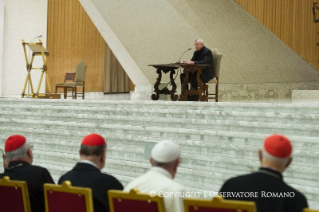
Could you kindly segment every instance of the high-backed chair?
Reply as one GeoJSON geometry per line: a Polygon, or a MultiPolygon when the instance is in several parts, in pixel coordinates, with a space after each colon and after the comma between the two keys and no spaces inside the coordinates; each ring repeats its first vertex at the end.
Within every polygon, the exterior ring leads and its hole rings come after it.
{"type": "Polygon", "coordinates": [[[209,82],[205,84],[204,95],[208,98],[206,98],[208,102],[208,99],[215,99],[215,102],[218,102],[218,98],[219,82],[220,70],[220,66],[222,55],[217,49],[213,49],[212,51],[213,57],[213,68],[215,73],[215,77],[209,81],[209,82]],[[208,89],[210,84],[215,84],[215,93],[209,93],[209,91],[208,89]]]}
{"type": "MultiPolygon", "coordinates": [[[[72,82],[63,83],[64,88],[65,87],[70,87],[74,89],[74,98],[77,99],[77,94],[82,94],[82,97],[84,100],[85,96],[85,77],[87,65],[83,62],[85,61],[81,61],[77,64],[76,69],[76,73],[75,80],[76,81],[72,82]],[[82,87],[82,92],[78,92],[77,89],[77,87],[82,87]]],[[[65,92],[67,91],[65,90],[64,90],[65,92]]],[[[66,95],[66,94],[67,93],[63,94],[66,95]]]]}
{"type": "Polygon", "coordinates": [[[56,84],[55,91],[56,95],[57,93],[58,88],[64,88],[64,99],[68,98],[67,97],[67,93],[68,89],[72,89],[72,99],[73,97],[73,90],[74,92],[73,87],[68,87],[63,84],[67,82],[74,82],[76,74],[76,72],[67,72],[65,75],[64,83],[61,83],[56,84]]]}
{"type": "Polygon", "coordinates": [[[75,98],[76,100],[77,98],[77,94],[82,94],[82,99],[86,98],[85,97],[85,78],[87,65],[83,62],[85,61],[80,61],[76,67],[76,73],[75,82],[72,83],[72,81],[70,84],[66,83],[68,85],[66,86],[72,87],[74,88],[75,98]],[[82,87],[82,92],[78,92],[77,89],[78,87],[82,87]]]}
{"type": "Polygon", "coordinates": [[[64,181],[62,185],[48,184],[44,184],[44,188],[45,206],[46,212],[68,212],[72,211],[81,212],[94,212],[93,207],[92,192],[91,188],[73,187],[70,181],[64,181]]]}
{"type": "Polygon", "coordinates": [[[319,212],[319,210],[309,209],[310,208],[305,208],[304,207],[303,212],[319,212]]]}
{"type": "Polygon", "coordinates": [[[135,212],[165,212],[164,204],[163,202],[163,198],[156,196],[152,197],[151,198],[149,194],[140,194],[138,190],[137,188],[133,189],[129,192],[125,192],[117,190],[109,190],[108,192],[108,196],[110,208],[110,212],[128,212],[126,211],[135,212]]]}
{"type": "Polygon", "coordinates": [[[256,209],[255,202],[246,201],[228,200],[224,200],[222,197],[218,196],[211,199],[198,199],[184,198],[184,211],[187,212],[254,212],[258,211],[256,209]]]}
{"type": "Polygon", "coordinates": [[[9,176],[4,176],[0,181],[0,211],[4,211],[25,212],[31,212],[31,208],[30,204],[28,191],[27,184],[25,181],[20,181],[10,180],[9,176]]]}

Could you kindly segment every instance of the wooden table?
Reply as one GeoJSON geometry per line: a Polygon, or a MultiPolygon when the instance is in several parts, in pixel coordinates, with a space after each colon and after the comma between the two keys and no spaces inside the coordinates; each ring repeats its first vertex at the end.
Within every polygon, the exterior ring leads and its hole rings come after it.
{"type": "Polygon", "coordinates": [[[170,95],[172,101],[176,101],[178,99],[178,95],[175,95],[176,89],[177,87],[175,82],[173,76],[176,72],[175,70],[179,68],[179,65],[177,64],[152,64],[148,66],[152,66],[157,69],[157,71],[158,77],[156,82],[154,85],[154,90],[156,94],[153,94],[152,96],[152,100],[158,100],[160,94],[170,95]],[[172,86],[172,90],[167,89],[167,87],[166,87],[161,90],[158,87],[160,84],[162,77],[162,72],[166,73],[165,74],[169,73],[170,75],[170,81],[172,86]]]}
{"type": "Polygon", "coordinates": [[[180,100],[182,101],[186,101],[189,94],[190,95],[198,95],[200,101],[206,101],[207,96],[203,95],[204,86],[200,77],[201,73],[202,73],[202,69],[211,65],[201,64],[151,64],[148,66],[152,66],[157,69],[158,78],[154,85],[154,88],[155,94],[152,95],[152,100],[158,100],[160,94],[170,95],[172,101],[176,101],[178,99],[178,95],[175,95],[177,86],[174,80],[173,76],[176,72],[175,70],[179,68],[180,67],[182,67],[185,74],[185,79],[182,85],[182,93],[184,93],[180,95],[180,100]],[[189,79],[189,72],[193,73],[197,72],[197,80],[199,88],[199,90],[192,88],[189,90],[186,89],[189,79]],[[160,90],[159,87],[162,77],[162,72],[166,73],[165,74],[169,73],[170,75],[170,83],[172,86],[172,90],[167,89],[167,87],[164,88],[160,90]]]}
{"type": "Polygon", "coordinates": [[[182,87],[182,93],[180,96],[180,100],[182,101],[186,101],[188,97],[188,95],[198,95],[200,101],[205,101],[208,99],[207,98],[203,93],[204,89],[204,85],[200,77],[202,70],[203,69],[211,65],[203,64],[179,64],[179,66],[183,68],[183,71],[185,75],[185,78],[183,84],[181,85],[182,87]],[[198,82],[199,90],[192,88],[190,90],[186,89],[188,85],[189,79],[189,72],[194,73],[198,72],[197,73],[196,77],[198,82]]]}

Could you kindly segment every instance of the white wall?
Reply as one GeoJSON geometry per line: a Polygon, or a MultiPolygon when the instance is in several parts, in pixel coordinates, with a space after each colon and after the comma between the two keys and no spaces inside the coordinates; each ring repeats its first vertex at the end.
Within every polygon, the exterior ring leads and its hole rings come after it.
{"type": "MultiPolygon", "coordinates": [[[[4,1],[4,34],[3,57],[2,96],[21,94],[23,89],[24,84],[27,73],[26,68],[26,64],[21,40],[25,38],[25,42],[30,42],[35,37],[42,34],[42,42],[46,48],[47,28],[47,0],[0,0],[0,1],[4,1]]],[[[39,82],[41,70],[32,70],[31,73],[34,92],[36,92],[39,82]]],[[[42,61],[41,57],[36,57],[32,67],[42,67],[42,61]]],[[[44,79],[40,91],[40,92],[44,92],[44,79]]],[[[36,39],[32,42],[37,42],[40,40],[36,39]]],[[[1,30],[0,32],[0,39],[1,37],[1,30]]]]}
{"type": "Polygon", "coordinates": [[[0,0],[0,96],[2,96],[2,89],[3,69],[3,43],[4,27],[4,0],[0,0]]]}

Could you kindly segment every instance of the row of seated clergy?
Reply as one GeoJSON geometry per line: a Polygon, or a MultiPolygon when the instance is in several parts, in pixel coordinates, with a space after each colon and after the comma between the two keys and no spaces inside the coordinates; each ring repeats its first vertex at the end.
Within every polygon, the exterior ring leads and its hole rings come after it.
{"type": "MultiPolygon", "coordinates": [[[[77,163],[71,171],[63,175],[59,180],[59,184],[66,180],[70,180],[73,186],[87,187],[92,189],[94,209],[95,212],[109,211],[109,208],[107,192],[111,189],[116,190],[123,190],[122,184],[114,177],[110,175],[102,173],[100,170],[105,166],[106,146],[105,139],[101,136],[96,134],[91,134],[83,138],[81,145],[80,152],[81,162],[77,163]]],[[[31,208],[32,212],[41,212],[45,211],[43,185],[46,183],[55,184],[47,169],[37,166],[32,165],[33,158],[32,147],[25,137],[20,135],[12,135],[5,141],[5,149],[6,155],[3,157],[5,170],[3,174],[0,174],[0,177],[7,176],[12,180],[26,181],[28,188],[31,208]],[[9,161],[8,165],[5,161],[9,161]]]]}
{"type": "MultiPolygon", "coordinates": [[[[3,174],[0,174],[0,179],[4,176],[8,176],[11,180],[26,181],[27,183],[29,194],[30,203],[32,212],[41,212],[45,211],[44,201],[44,197],[43,184],[48,183],[54,183],[53,179],[47,169],[38,166],[32,165],[33,159],[32,147],[29,142],[26,141],[26,138],[20,135],[12,135],[6,140],[5,145],[5,150],[6,154],[3,158],[5,170],[3,174]],[[6,161],[10,162],[7,165],[6,161]]],[[[1,205],[0,208],[1,211],[1,205]]]]}
{"type": "MultiPolygon", "coordinates": [[[[249,201],[255,202],[257,211],[262,212],[302,212],[304,208],[308,207],[307,201],[304,195],[284,182],[282,174],[292,161],[291,152],[292,154],[292,146],[290,141],[285,136],[279,135],[271,135],[265,139],[263,147],[259,152],[259,156],[261,164],[260,169],[255,173],[232,178],[226,181],[220,191],[226,199],[249,201]],[[236,196],[228,195],[227,193],[231,192],[236,196]],[[242,195],[243,192],[254,195],[242,195]],[[269,192],[274,195],[269,197],[269,192]],[[286,193],[290,193],[288,198],[286,193]],[[267,196],[264,195],[266,192],[267,196]]],[[[176,144],[170,141],[163,141],[156,144],[152,150],[150,161],[153,167],[148,172],[129,183],[123,191],[129,191],[133,188],[137,188],[142,193],[148,193],[152,192],[156,194],[162,191],[168,192],[185,192],[184,187],[173,181],[175,175],[180,161],[180,149],[176,144]]],[[[184,211],[181,196],[177,197],[173,195],[168,195],[168,197],[164,196],[165,207],[167,212],[180,212],[184,211]]]]}
{"type": "MultiPolygon", "coordinates": [[[[259,152],[261,167],[256,173],[233,178],[225,182],[220,191],[223,192],[241,192],[258,193],[258,195],[247,197],[246,195],[229,197],[225,196],[226,199],[250,200],[256,203],[257,211],[271,211],[275,212],[280,211],[299,212],[308,207],[305,196],[285,183],[282,177],[282,173],[289,165],[291,161],[292,146],[290,141],[285,137],[281,135],[271,135],[265,139],[263,147],[259,152]],[[276,194],[283,192],[294,193],[289,198],[285,197],[263,197],[262,192],[272,192],[276,194]]],[[[100,170],[105,166],[106,144],[104,138],[97,134],[90,134],[82,140],[80,152],[81,161],[72,170],[61,177],[59,184],[68,179],[74,186],[87,187],[92,188],[94,207],[94,211],[109,211],[108,197],[107,194],[108,190],[123,190],[122,184],[113,176],[101,173],[100,170]]],[[[150,161],[153,166],[148,172],[129,183],[123,191],[129,191],[133,188],[137,188],[142,193],[148,193],[152,192],[157,193],[161,191],[170,192],[184,192],[185,188],[173,180],[180,162],[180,149],[178,145],[171,141],[166,140],[157,143],[152,150],[150,161]]],[[[8,138],[5,145],[5,150],[10,162],[4,174],[10,176],[11,179],[28,180],[27,175],[37,174],[36,182],[33,176],[28,185],[30,195],[31,207],[33,207],[32,196],[36,197],[36,195],[31,193],[31,186],[40,189],[43,185],[44,181],[49,181],[54,182],[46,169],[30,165],[32,162],[32,152],[30,147],[23,136],[15,135],[8,138]],[[12,160],[12,153],[14,152],[18,158],[12,160]],[[25,146],[23,150],[21,148],[25,146]]],[[[184,212],[182,196],[176,197],[164,197],[164,204],[167,212],[184,212]]]]}
{"type": "MultiPolygon", "coordinates": [[[[71,181],[73,182],[73,186],[78,186],[91,188],[93,192],[94,204],[94,211],[108,211],[109,206],[107,200],[107,196],[106,192],[111,189],[123,190],[123,186],[113,177],[100,173],[99,169],[104,168],[105,158],[105,140],[100,135],[94,134],[90,134],[83,139],[80,150],[81,162],[76,165],[73,170],[67,173],[60,178],[59,183],[64,185],[59,189],[67,188],[70,190],[71,181]],[[97,157],[91,156],[94,151],[97,157]]],[[[170,141],[160,142],[153,148],[151,162],[154,167],[145,175],[134,181],[127,186],[126,191],[130,187],[140,187],[140,189],[146,189],[151,188],[155,191],[163,190],[168,191],[174,191],[185,192],[184,187],[173,181],[179,162],[180,149],[178,145],[170,141]],[[149,181],[149,183],[145,183],[145,181],[149,181]]],[[[8,156],[12,155],[11,147],[19,149],[24,146],[28,153],[28,158],[31,159],[32,155],[31,148],[29,149],[25,137],[18,135],[13,135],[8,138],[6,142],[6,152],[8,156]]],[[[170,197],[172,198],[164,198],[166,211],[183,211],[183,200],[181,197],[177,199],[170,197]]],[[[56,201],[60,198],[56,193],[57,187],[51,184],[45,184],[45,194],[47,197],[47,207],[56,208],[54,202],[50,204],[49,197],[56,201]],[[48,188],[50,191],[50,196],[48,193],[48,188]]],[[[12,160],[6,170],[15,170],[15,167],[11,166],[12,162],[12,160]]],[[[43,202],[41,197],[38,201],[32,200],[33,204],[43,202]]],[[[34,166],[28,164],[29,168],[34,166]]],[[[43,211],[41,208],[36,211],[43,211]]],[[[124,198],[123,194],[121,194],[121,198],[124,198]]],[[[30,186],[30,180],[27,180],[30,186]]],[[[29,163],[33,162],[29,159],[29,163]]],[[[26,173],[21,173],[19,174],[23,175],[26,173]]],[[[39,168],[45,170],[44,168],[38,167],[39,168]]],[[[29,194],[32,194],[31,189],[29,194]]],[[[23,177],[19,175],[20,179],[23,177]]],[[[31,183],[36,184],[36,182],[32,182],[31,183]]]]}

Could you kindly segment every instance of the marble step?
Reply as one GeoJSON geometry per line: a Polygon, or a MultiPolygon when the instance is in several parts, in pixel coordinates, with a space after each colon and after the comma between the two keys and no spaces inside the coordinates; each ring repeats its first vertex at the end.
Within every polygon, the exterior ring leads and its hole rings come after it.
{"type": "Polygon", "coordinates": [[[108,100],[86,101],[81,100],[77,101],[71,100],[62,100],[28,99],[0,98],[1,105],[18,105],[22,108],[29,107],[33,105],[41,105],[45,108],[55,107],[60,106],[69,106],[69,110],[79,106],[87,107],[110,108],[115,108],[119,109],[126,108],[148,108],[160,111],[160,109],[182,109],[203,110],[207,109],[214,111],[214,110],[231,111],[256,111],[265,112],[272,111],[281,112],[296,113],[305,112],[311,114],[318,114],[319,110],[319,103],[297,103],[293,104],[287,103],[251,103],[229,102],[221,102],[217,103],[213,102],[204,103],[200,102],[181,102],[159,101],[124,101],[108,100]]]}
{"type": "MultiPolygon", "coordinates": [[[[198,130],[205,131],[205,130],[216,131],[225,130],[242,132],[240,131],[266,133],[264,134],[281,133],[287,135],[294,135],[297,130],[299,135],[317,137],[319,130],[319,125],[314,125],[279,123],[266,123],[262,122],[240,121],[218,120],[213,121],[209,120],[190,120],[186,125],[184,124],[185,120],[180,119],[177,123],[166,122],[163,119],[162,122],[156,122],[156,120],[149,119],[138,121],[138,118],[130,122],[126,120],[107,120],[103,123],[89,122],[84,122],[80,123],[76,120],[66,121],[34,120],[30,119],[14,118],[0,118],[0,122],[5,126],[14,126],[12,125],[27,126],[32,125],[36,128],[47,128],[49,125],[52,129],[59,130],[78,130],[79,127],[84,128],[105,129],[134,130],[157,131],[162,131],[164,132],[168,130],[178,131],[196,130],[198,124],[198,130]]],[[[196,131],[194,135],[200,135],[196,131]]]]}
{"type": "Polygon", "coordinates": [[[159,110],[158,108],[148,108],[144,106],[141,106],[137,108],[126,106],[121,108],[106,106],[95,107],[73,106],[32,105],[27,107],[22,105],[13,105],[3,104],[0,100],[0,111],[14,112],[18,113],[25,113],[34,116],[34,113],[39,114],[44,114],[47,116],[57,115],[62,116],[69,116],[77,118],[90,118],[84,115],[86,114],[93,115],[126,115],[151,117],[149,116],[158,117],[194,118],[204,119],[202,118],[208,117],[207,119],[222,117],[245,118],[243,117],[260,118],[270,121],[274,120],[270,118],[283,119],[299,119],[311,121],[312,120],[317,120],[319,115],[319,110],[312,114],[308,111],[292,110],[288,113],[277,111],[280,109],[270,107],[271,111],[265,111],[260,108],[249,108],[244,111],[238,111],[239,107],[232,110],[226,107],[213,106],[211,107],[185,107],[163,108],[163,110],[159,110]]]}
{"type": "MultiPolygon", "coordinates": [[[[228,155],[239,157],[245,157],[249,159],[255,156],[258,146],[246,145],[220,145],[215,147],[214,144],[211,148],[211,153],[217,154],[228,155]],[[245,156],[243,153],[243,149],[245,149],[245,156]]],[[[68,127],[66,132],[64,126],[61,130],[57,130],[52,124],[41,128],[44,125],[36,125],[32,122],[21,126],[19,131],[32,132],[35,130],[40,134],[45,133],[46,135],[51,133],[52,130],[59,134],[63,139],[64,135],[77,135],[82,138],[86,133],[77,134],[81,132],[75,130],[71,131],[68,127]],[[32,126],[32,129],[27,127],[32,126]]],[[[310,164],[316,167],[316,162],[315,160],[319,153],[315,151],[306,150],[302,149],[295,149],[294,153],[296,158],[300,158],[301,162],[306,161],[310,164]]],[[[183,145],[183,139],[195,139],[209,142],[211,139],[205,139],[205,135],[211,136],[212,131],[202,131],[191,130],[193,131],[182,129],[179,129],[183,136],[186,133],[196,134],[195,135],[200,133],[204,138],[204,139],[198,139],[201,137],[191,136],[187,137],[179,136],[175,137],[181,139],[180,145],[183,145]]],[[[143,161],[143,154],[139,153],[129,152],[125,157],[129,158],[133,156],[137,159],[139,158],[143,161]]],[[[0,129],[3,132],[10,132],[11,129],[18,127],[15,125],[9,125],[5,126],[1,126],[0,129]]],[[[147,128],[133,128],[133,132],[127,130],[125,134],[131,133],[136,135],[136,131],[140,129],[143,133],[147,128]]],[[[112,134],[112,132],[107,132],[106,128],[98,130],[95,128],[94,132],[99,132],[102,134],[112,134]]],[[[240,132],[229,132],[227,136],[234,137],[240,137],[240,132]]],[[[173,137],[167,137],[164,132],[163,134],[157,134],[157,139],[161,138],[164,139],[173,137]]],[[[121,153],[121,149],[120,151],[114,148],[110,150],[116,155],[121,153]]],[[[216,134],[218,136],[225,132],[218,131],[216,134]]],[[[247,137],[252,136],[252,134],[248,132],[247,137]]],[[[139,137],[147,136],[147,134],[143,134],[139,137]]],[[[151,136],[155,136],[156,134],[151,133],[151,136]]],[[[259,135],[264,138],[266,135],[259,135]]],[[[123,130],[119,132],[123,135],[123,130]]],[[[88,133],[91,131],[87,130],[85,131],[88,133]]],[[[207,151],[207,145],[205,151],[207,151]]],[[[79,128],[82,130],[84,128],[79,128]]],[[[166,130],[162,128],[161,130],[166,130]]],[[[78,122],[76,125],[78,126],[78,122]]],[[[306,138],[302,138],[303,140],[306,138]]]]}
{"type": "MultiPolygon", "coordinates": [[[[80,129],[87,132],[94,131],[109,134],[114,134],[111,130],[117,129],[119,134],[123,134],[123,127],[126,131],[125,134],[130,134],[135,135],[138,133],[135,131],[140,131],[140,136],[147,136],[150,134],[144,132],[149,130],[151,137],[164,138],[174,138],[199,139],[205,141],[210,141],[209,136],[213,133],[222,133],[221,131],[188,129],[179,129],[163,128],[147,127],[124,125],[108,125],[106,124],[97,126],[95,123],[71,123],[51,121],[47,121],[40,124],[35,121],[31,120],[24,120],[4,119],[0,118],[0,121],[3,123],[1,127],[2,131],[6,131],[18,126],[17,123],[19,123],[18,127],[23,128],[27,131],[32,131],[35,129],[40,132],[40,130],[48,131],[52,130],[60,133],[66,130],[68,131],[64,132],[70,135],[73,132],[78,133],[79,128],[80,129]],[[172,130],[178,132],[177,136],[171,137],[170,134],[172,130]],[[182,137],[186,134],[191,134],[190,136],[182,137]],[[161,134],[156,132],[161,131],[161,134]],[[167,135],[164,134],[168,131],[167,135]],[[178,135],[180,132],[181,136],[178,135]]],[[[305,152],[310,156],[307,151],[303,150],[296,153],[303,156],[303,152],[305,152]]],[[[232,131],[233,134],[238,133],[233,131],[232,131]]],[[[228,146],[226,149],[231,150],[228,146]]],[[[240,154],[236,155],[239,156],[240,154]]]]}
{"type": "MultiPolygon", "coordinates": [[[[239,162],[237,157],[228,157],[220,155],[214,154],[202,154],[202,159],[194,158],[195,153],[190,154],[182,150],[182,160],[181,167],[198,170],[212,171],[224,174],[235,175],[241,174],[249,172],[259,165],[257,157],[250,159],[243,159],[239,162]],[[205,166],[207,169],[205,170],[205,166]]],[[[142,149],[134,151],[140,152],[140,161],[138,161],[138,157],[133,153],[133,150],[127,151],[115,152],[112,147],[107,151],[108,159],[113,165],[115,160],[119,160],[120,161],[125,160],[131,163],[142,164],[149,161],[143,158],[144,154],[142,149]],[[133,157],[134,161],[131,161],[133,157]]],[[[296,179],[307,180],[317,180],[318,172],[311,167],[298,166],[295,162],[287,171],[285,175],[292,177],[296,179]]],[[[51,161],[58,165],[62,163],[73,164],[73,162],[78,160],[77,150],[76,154],[71,157],[69,153],[65,153],[61,154],[60,158],[57,158],[55,154],[51,156],[41,155],[44,157],[50,158],[51,161]]],[[[125,164],[120,166],[125,170],[130,170],[129,166],[125,164]]],[[[39,151],[43,151],[43,147],[36,150],[39,151]]],[[[145,168],[143,165],[143,169],[145,168]]]]}
{"type": "Polygon", "coordinates": [[[99,110],[83,110],[79,109],[70,111],[67,107],[56,110],[39,108],[29,108],[22,112],[20,107],[14,106],[9,108],[0,106],[0,117],[7,118],[22,117],[25,119],[31,119],[36,120],[49,119],[52,121],[59,120],[63,121],[74,120],[81,122],[90,122],[94,120],[95,122],[102,123],[113,121],[117,122],[128,121],[136,125],[144,121],[163,125],[172,123],[181,124],[185,123],[186,119],[190,120],[188,124],[197,124],[201,125],[214,123],[217,121],[229,121],[270,122],[272,123],[275,118],[277,123],[291,123],[313,125],[318,125],[319,114],[305,114],[297,113],[293,114],[289,113],[267,112],[268,113],[254,112],[241,112],[233,111],[229,112],[219,111],[195,111],[191,110],[181,111],[167,111],[164,113],[159,113],[152,110],[147,111],[142,109],[120,110],[113,109],[101,111],[99,110]]]}

